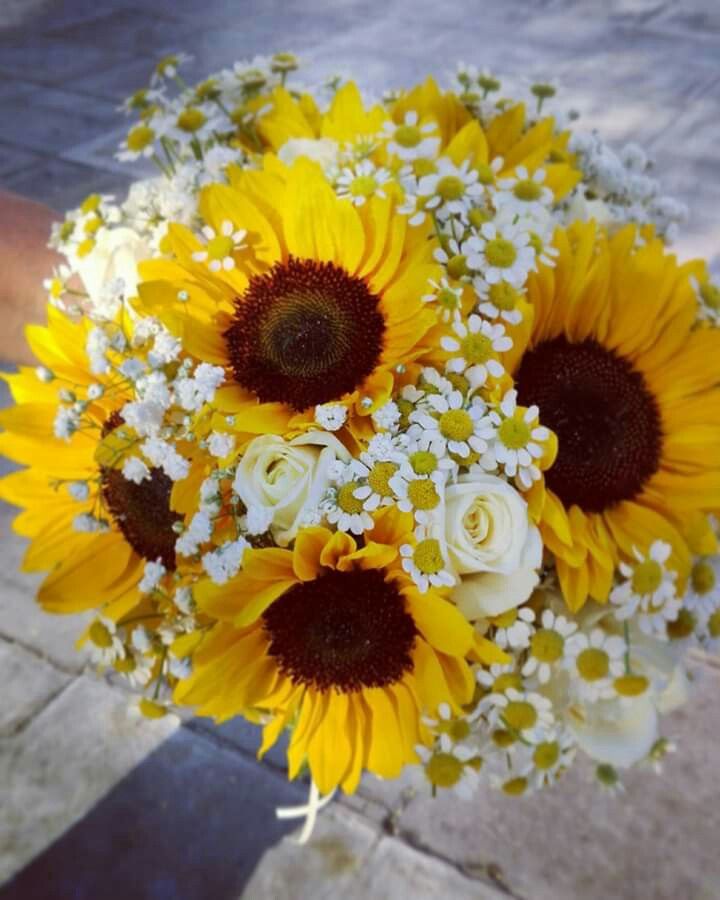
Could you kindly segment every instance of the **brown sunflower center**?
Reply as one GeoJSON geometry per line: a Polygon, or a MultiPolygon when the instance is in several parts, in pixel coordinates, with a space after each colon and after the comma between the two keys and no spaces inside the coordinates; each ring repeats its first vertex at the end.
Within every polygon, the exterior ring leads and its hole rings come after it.
{"type": "MultiPolygon", "coordinates": [[[[176,567],[175,548],[176,535],[172,526],[183,518],[170,509],[172,481],[160,468],[150,468],[150,477],[137,484],[126,479],[120,470],[108,467],[101,467],[101,488],[103,500],[115,523],[133,550],[140,556],[149,561],[160,560],[167,570],[172,571],[176,567]]],[[[102,432],[103,438],[125,422],[118,411],[111,414],[103,425],[102,432]]]]}
{"type": "Polygon", "coordinates": [[[524,356],[516,378],[519,402],[524,405],[538,404],[542,422],[557,433],[559,446],[556,462],[546,474],[546,483],[567,507],[573,504],[588,512],[600,512],[622,501],[635,498],[659,466],[662,446],[662,428],[658,407],[642,376],[629,361],[591,339],[573,345],[563,336],[540,343],[524,356]]]}
{"type": "Polygon", "coordinates": [[[395,683],[412,668],[411,654],[417,633],[413,619],[406,610],[404,600],[393,583],[386,581],[378,570],[341,572],[330,570],[313,581],[296,584],[271,605],[263,616],[265,630],[270,640],[269,655],[275,658],[281,671],[295,682],[313,686],[322,691],[333,689],[345,693],[395,683]]]}
{"type": "Polygon", "coordinates": [[[333,263],[291,258],[285,263],[278,263],[266,274],[252,278],[244,295],[236,301],[232,324],[224,334],[236,382],[254,392],[262,402],[280,401],[300,410],[335,399],[358,388],[376,367],[382,353],[385,322],[379,307],[379,298],[372,294],[363,280],[352,276],[333,263]]]}

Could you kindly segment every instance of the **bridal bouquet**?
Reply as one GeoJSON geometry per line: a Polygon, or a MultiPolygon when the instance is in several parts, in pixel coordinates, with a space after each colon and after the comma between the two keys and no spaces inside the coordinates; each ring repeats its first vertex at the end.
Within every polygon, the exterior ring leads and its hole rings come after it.
{"type": "Polygon", "coordinates": [[[594,134],[575,132],[573,116],[554,111],[556,86],[536,82],[511,95],[491,74],[460,66],[450,91],[431,80],[371,102],[340,78],[311,90],[298,85],[294,56],[280,54],[225,70],[192,87],[180,76],[182,57],[167,57],[125,107],[137,117],[118,151],[119,159],[156,163],[160,174],[136,180],[125,199],[91,195],[56,228],[51,243],[68,258],[49,281],[48,327],[29,326],[28,340],[41,365],[6,376],[17,405],[1,414],[0,451],[27,467],[0,481],[0,496],[22,508],[14,528],[30,540],[23,568],[47,573],[37,600],[51,614],[94,610],[80,639],[99,666],[115,670],[143,691],[140,711],[153,718],[182,707],[221,722],[240,715],[262,726],[261,756],[287,731],[289,778],[308,772],[314,797],[356,789],[364,771],[390,780],[410,766],[428,788],[470,793],[483,781],[515,796],[553,785],[580,751],[593,759],[600,782],[617,790],[624,768],[658,763],[671,747],[660,717],[687,699],[689,652],[720,648],[720,557],[716,555],[720,483],[720,293],[703,262],[680,263],[667,249],[686,212],[647,174],[651,162],[636,144],[615,153],[594,134]]]}

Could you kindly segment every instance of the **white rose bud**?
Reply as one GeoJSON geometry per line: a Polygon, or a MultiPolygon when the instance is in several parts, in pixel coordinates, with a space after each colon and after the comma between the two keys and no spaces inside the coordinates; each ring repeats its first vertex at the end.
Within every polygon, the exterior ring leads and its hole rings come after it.
{"type": "Polygon", "coordinates": [[[337,438],[327,432],[310,431],[288,441],[279,436],[263,435],[250,442],[238,466],[233,486],[234,490],[248,509],[266,508],[271,515],[270,527],[279,546],[285,546],[293,540],[306,517],[307,512],[317,506],[329,486],[331,468],[339,459],[347,463],[351,456],[337,438]]]}
{"type": "Polygon", "coordinates": [[[466,616],[471,619],[498,615],[522,603],[529,597],[539,580],[537,572],[542,560],[542,543],[538,530],[529,520],[527,505],[521,495],[503,479],[492,475],[469,474],[460,477],[459,481],[446,489],[442,540],[452,567],[461,580],[453,592],[453,599],[466,616]]]}

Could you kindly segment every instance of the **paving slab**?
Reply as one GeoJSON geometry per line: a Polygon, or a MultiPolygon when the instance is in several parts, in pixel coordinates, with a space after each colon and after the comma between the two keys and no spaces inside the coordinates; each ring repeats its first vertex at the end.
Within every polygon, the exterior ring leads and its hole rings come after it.
{"type": "Polygon", "coordinates": [[[535,797],[511,798],[489,789],[480,791],[471,803],[446,795],[435,798],[419,793],[406,807],[398,819],[398,836],[447,856],[466,871],[492,871],[516,895],[537,900],[604,900],[608,897],[620,897],[624,900],[708,900],[720,897],[720,860],[717,853],[717,838],[720,828],[720,785],[717,778],[717,740],[720,733],[720,670],[698,667],[692,702],[666,720],[665,734],[679,743],[679,753],[668,757],[662,778],[649,770],[632,770],[626,778],[626,793],[616,796],[601,791],[591,779],[588,765],[576,765],[555,789],[535,797]]]}
{"type": "Polygon", "coordinates": [[[310,841],[304,845],[297,844],[297,833],[266,852],[242,895],[242,900],[332,900],[340,896],[348,900],[396,900],[409,895],[415,900],[436,900],[442,896],[459,900],[507,900],[507,895],[484,881],[468,878],[444,861],[417,851],[398,840],[384,835],[361,817],[331,805],[321,813],[310,841]]]}
{"type": "Polygon", "coordinates": [[[33,654],[16,645],[0,639],[0,682],[3,694],[0,709],[0,737],[6,737],[17,732],[24,726],[59,693],[69,682],[69,677],[33,654]]]}
{"type": "Polygon", "coordinates": [[[144,758],[177,727],[177,720],[170,716],[157,720],[146,720],[129,714],[129,696],[97,679],[84,675],[78,678],[20,732],[8,738],[0,738],[0,783],[3,787],[3,813],[0,819],[0,884],[6,880],[86,812],[135,765],[144,758]]]}

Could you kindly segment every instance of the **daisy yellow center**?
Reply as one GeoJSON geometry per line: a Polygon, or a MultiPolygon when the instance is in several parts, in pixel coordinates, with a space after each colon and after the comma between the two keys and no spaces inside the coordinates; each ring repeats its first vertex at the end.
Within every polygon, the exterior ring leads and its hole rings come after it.
{"type": "Polygon", "coordinates": [[[188,133],[193,133],[200,129],[206,122],[206,117],[202,111],[194,107],[190,107],[182,111],[177,118],[177,126],[182,130],[188,133]]]}
{"type": "Polygon", "coordinates": [[[437,456],[429,451],[415,451],[409,458],[410,465],[415,473],[419,475],[429,475],[436,471],[438,464],[437,456]]]}
{"type": "Polygon", "coordinates": [[[684,640],[691,636],[695,630],[696,622],[694,615],[687,609],[684,608],[680,610],[676,619],[667,623],[666,629],[669,640],[684,640]]]}
{"type": "Polygon", "coordinates": [[[503,748],[506,748],[516,743],[516,738],[511,732],[506,729],[498,729],[492,732],[492,739],[496,746],[503,748]]]}
{"type": "Polygon", "coordinates": [[[542,663],[553,663],[557,661],[562,657],[564,648],[564,638],[556,631],[549,629],[540,629],[532,636],[530,646],[531,654],[542,663]]]}
{"type": "Polygon", "coordinates": [[[402,147],[408,149],[416,147],[422,141],[422,133],[419,127],[415,125],[404,124],[395,129],[394,135],[394,140],[402,147]]]}
{"type": "Polygon", "coordinates": [[[96,233],[102,224],[102,220],[96,215],[90,217],[85,221],[83,225],[83,229],[85,233],[90,235],[96,233]]]}
{"type": "Polygon", "coordinates": [[[530,179],[523,179],[515,184],[513,191],[514,196],[518,199],[524,202],[530,202],[538,200],[542,194],[542,186],[530,179]]]}
{"type": "Polygon", "coordinates": [[[604,650],[597,648],[587,648],[580,653],[577,658],[577,669],[582,678],[587,681],[592,682],[605,678],[609,672],[609,659],[608,655],[604,650]]]}
{"type": "Polygon", "coordinates": [[[708,593],[713,590],[716,584],[716,578],[715,571],[711,565],[705,560],[699,560],[693,567],[691,577],[692,589],[698,594],[703,595],[708,593]]]}
{"type": "Polygon", "coordinates": [[[218,235],[208,241],[206,249],[208,254],[208,258],[212,260],[222,260],[228,257],[231,257],[234,249],[234,244],[231,236],[218,235]]]}
{"type": "Polygon", "coordinates": [[[463,765],[456,757],[449,753],[442,752],[434,753],[425,766],[426,775],[428,779],[434,786],[444,788],[450,788],[457,784],[462,775],[463,765]]]}
{"type": "Polygon", "coordinates": [[[124,657],[116,660],[113,664],[115,670],[123,674],[129,674],[135,671],[137,665],[132,655],[128,655],[124,657]]]}
{"type": "Polygon", "coordinates": [[[520,689],[522,683],[520,676],[516,673],[508,672],[500,675],[493,681],[492,690],[495,693],[504,693],[509,689],[520,689]]]}
{"type": "Polygon", "coordinates": [[[456,176],[449,175],[439,179],[436,188],[436,193],[445,201],[454,201],[460,199],[463,195],[465,191],[465,186],[462,180],[456,176]]]}
{"type": "Polygon", "coordinates": [[[453,741],[459,742],[468,738],[470,734],[470,727],[467,721],[463,719],[453,719],[449,721],[441,721],[437,727],[439,732],[449,735],[453,741]]]}
{"type": "Polygon", "coordinates": [[[89,628],[89,636],[91,640],[97,647],[105,649],[112,646],[112,636],[109,630],[102,622],[94,621],[89,628]]]}
{"type": "Polygon", "coordinates": [[[517,258],[517,250],[512,242],[504,238],[495,238],[487,242],[485,249],[485,255],[488,262],[491,266],[498,268],[510,268],[515,262],[517,258]]]}
{"type": "Polygon", "coordinates": [[[545,473],[546,484],[567,507],[576,505],[586,512],[601,512],[621,502],[635,498],[659,467],[663,434],[658,406],[643,377],[628,360],[592,339],[573,344],[563,336],[540,342],[524,355],[516,375],[518,402],[524,406],[537,404],[542,412],[543,423],[558,436],[558,454],[553,466],[545,473]]]}
{"type": "Polygon", "coordinates": [[[444,309],[451,311],[453,311],[459,307],[459,299],[456,293],[448,289],[443,289],[438,294],[436,298],[438,304],[444,309]]]}
{"type": "Polygon", "coordinates": [[[439,423],[439,429],[442,436],[449,440],[456,441],[465,441],[473,434],[474,428],[474,424],[471,416],[467,411],[460,409],[446,411],[440,416],[439,423]]]}
{"type": "Polygon", "coordinates": [[[481,164],[477,167],[478,175],[478,179],[481,184],[490,185],[494,183],[495,178],[495,174],[490,165],[486,164],[481,164]]]}
{"type": "Polygon", "coordinates": [[[510,701],[504,711],[503,717],[507,725],[511,728],[517,731],[522,731],[533,727],[537,721],[537,712],[532,704],[525,701],[510,701]]]}
{"type": "Polygon", "coordinates": [[[708,621],[707,628],[710,635],[714,640],[720,638],[720,609],[715,611],[708,621]]]}
{"type": "Polygon", "coordinates": [[[376,179],[370,175],[361,175],[354,178],[349,187],[350,193],[355,197],[369,197],[373,195],[378,185],[376,179]]]}
{"type": "Polygon", "coordinates": [[[413,560],[416,566],[421,573],[428,575],[436,574],[443,569],[444,562],[439,542],[435,539],[429,538],[420,541],[414,549],[413,560]]]}
{"type": "Polygon", "coordinates": [[[224,334],[230,361],[237,382],[256,394],[262,402],[283,401],[298,410],[335,400],[357,389],[374,370],[382,355],[385,321],[379,307],[379,298],[370,292],[365,282],[330,262],[291,258],[286,263],[278,263],[266,274],[252,278],[243,296],[236,301],[232,324],[224,334]]]}
{"type": "Polygon", "coordinates": [[[398,467],[396,464],[388,461],[381,461],[374,464],[368,475],[368,483],[373,492],[382,497],[394,497],[394,493],[388,482],[397,471],[398,467]]]}
{"type": "Polygon", "coordinates": [[[417,633],[413,619],[406,610],[404,599],[392,581],[386,581],[382,571],[371,569],[342,572],[330,569],[315,580],[297,583],[270,605],[263,615],[263,626],[269,641],[268,654],[275,659],[281,671],[295,683],[315,686],[316,690],[348,693],[366,688],[381,687],[397,682],[412,669],[412,653],[417,633]]]}
{"type": "Polygon", "coordinates": [[[544,246],[543,242],[540,236],[535,232],[531,232],[529,235],[529,244],[531,248],[532,248],[536,255],[540,255],[542,253],[544,246]]]}
{"type": "Polygon", "coordinates": [[[510,285],[506,282],[501,281],[490,286],[489,293],[489,301],[501,311],[512,311],[515,307],[519,296],[517,291],[510,285]]]}
{"type": "Polygon", "coordinates": [[[465,254],[455,254],[447,261],[447,272],[450,277],[457,280],[468,274],[467,260],[465,254]]]}
{"type": "Polygon", "coordinates": [[[632,587],[635,594],[642,595],[649,595],[655,593],[662,583],[663,577],[663,571],[659,563],[652,559],[648,559],[638,564],[634,570],[632,578],[632,587]]]}
{"type": "Polygon", "coordinates": [[[533,762],[536,768],[545,771],[552,768],[557,764],[560,754],[560,748],[557,742],[542,742],[536,746],[533,755],[533,762]]]}
{"type": "Polygon", "coordinates": [[[155,132],[151,127],[144,125],[139,125],[131,129],[127,137],[127,146],[130,151],[135,152],[140,152],[150,145],[155,140],[155,132]]]}
{"type": "Polygon", "coordinates": [[[502,787],[503,792],[512,796],[520,796],[527,790],[528,782],[525,777],[518,777],[509,780],[504,783],[502,787]]]}
{"type": "Polygon", "coordinates": [[[530,440],[531,436],[531,431],[529,425],[522,419],[514,416],[504,420],[499,427],[498,431],[498,435],[502,443],[510,449],[517,450],[524,448],[530,440]]]}
{"type": "Polygon", "coordinates": [[[358,514],[363,511],[363,501],[356,498],[353,493],[361,486],[357,482],[353,481],[341,486],[337,492],[337,505],[343,512],[351,515],[358,514]]]}
{"type": "Polygon", "coordinates": [[[85,198],[80,208],[82,213],[85,214],[96,211],[99,207],[101,202],[100,194],[94,193],[85,198]]]}
{"type": "Polygon", "coordinates": [[[420,511],[434,509],[438,504],[440,499],[435,486],[431,480],[426,479],[411,481],[408,486],[408,497],[414,508],[420,511]]]}
{"type": "Polygon", "coordinates": [[[480,365],[485,363],[492,358],[493,353],[492,342],[486,335],[479,333],[468,333],[461,341],[461,351],[462,355],[470,365],[480,365]]]}
{"type": "Polygon", "coordinates": [[[649,685],[648,679],[643,676],[627,674],[615,679],[614,683],[614,687],[619,695],[627,697],[635,697],[640,696],[645,693],[649,685]]]}
{"type": "Polygon", "coordinates": [[[710,308],[716,311],[720,311],[720,288],[716,285],[706,282],[700,286],[700,295],[705,305],[710,308]]]}

